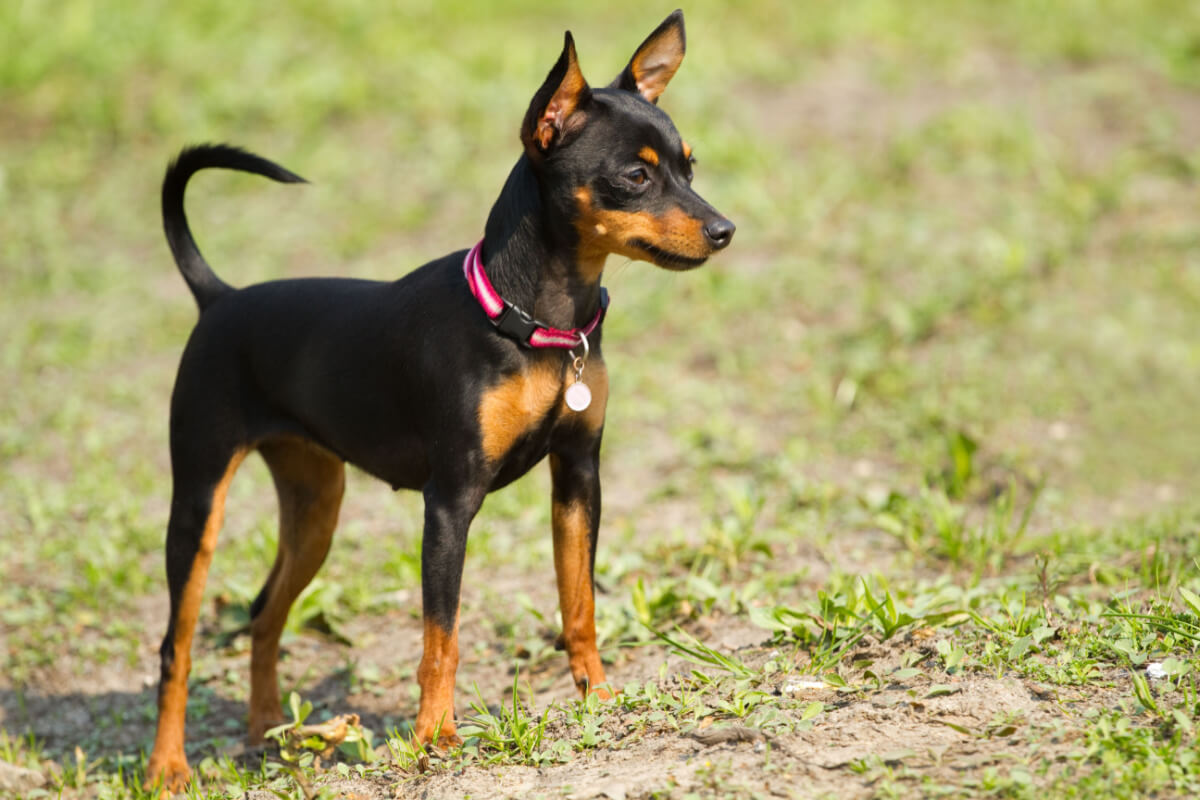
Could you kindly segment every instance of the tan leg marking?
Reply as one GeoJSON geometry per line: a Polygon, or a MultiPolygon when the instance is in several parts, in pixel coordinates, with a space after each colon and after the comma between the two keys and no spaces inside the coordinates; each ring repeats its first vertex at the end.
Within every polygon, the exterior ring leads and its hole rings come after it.
{"type": "Polygon", "coordinates": [[[161,779],[165,788],[171,791],[182,791],[191,777],[184,749],[186,707],[188,692],[187,681],[191,664],[191,646],[207,576],[223,519],[224,505],[229,484],[246,453],[240,450],[231,459],[222,478],[214,489],[209,512],[189,576],[183,590],[175,623],[173,643],[174,653],[169,680],[160,688],[158,708],[158,723],[154,745],[147,765],[146,786],[152,786],[161,779]]]}
{"type": "Polygon", "coordinates": [[[591,565],[590,522],[587,510],[581,503],[554,503],[552,514],[554,557],[563,626],[562,641],[567,652],[572,676],[584,697],[590,691],[605,699],[610,698],[610,693],[599,687],[607,681],[597,648],[594,615],[594,596],[591,565]]]}
{"type": "Polygon", "coordinates": [[[421,691],[420,703],[414,735],[421,744],[432,743],[436,731],[440,745],[461,744],[461,739],[457,736],[454,718],[453,697],[458,659],[458,621],[456,617],[452,631],[446,631],[434,620],[426,618],[424,624],[423,654],[418,671],[418,680],[421,691]]]}
{"type": "Polygon", "coordinates": [[[492,463],[501,460],[519,437],[538,424],[552,408],[562,388],[562,367],[560,363],[547,361],[536,364],[524,371],[511,376],[485,391],[479,409],[483,451],[492,463]]]}
{"type": "Polygon", "coordinates": [[[259,448],[271,470],[279,501],[279,540],[277,554],[268,583],[269,593],[265,604],[252,623],[251,681],[248,738],[253,743],[261,742],[265,731],[283,721],[277,674],[279,642],[291,605],[319,570],[329,550],[344,491],[344,466],[339,458],[308,442],[288,439],[266,443],[259,448]]]}

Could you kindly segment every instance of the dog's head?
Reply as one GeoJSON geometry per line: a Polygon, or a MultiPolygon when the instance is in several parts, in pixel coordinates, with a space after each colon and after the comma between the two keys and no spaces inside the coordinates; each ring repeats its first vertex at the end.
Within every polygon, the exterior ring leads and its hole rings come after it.
{"type": "Polygon", "coordinates": [[[682,62],[686,45],[683,12],[676,10],[639,47],[624,70],[606,88],[591,89],[580,70],[572,36],[567,32],[562,54],[535,95],[522,125],[521,137],[550,207],[568,218],[579,237],[578,247],[581,260],[602,261],[609,252],[676,270],[693,268],[730,243],[736,226],[692,190],[694,153],[656,102],[682,62]]]}

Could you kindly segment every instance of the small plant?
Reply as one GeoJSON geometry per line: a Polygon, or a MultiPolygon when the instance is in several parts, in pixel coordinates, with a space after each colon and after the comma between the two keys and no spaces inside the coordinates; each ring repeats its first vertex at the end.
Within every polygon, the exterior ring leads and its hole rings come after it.
{"type": "Polygon", "coordinates": [[[982,519],[953,495],[941,489],[925,489],[914,499],[892,492],[884,508],[874,518],[879,527],[897,537],[911,552],[923,558],[931,556],[947,560],[956,567],[969,569],[976,573],[996,572],[1013,556],[1025,536],[1039,496],[1037,491],[1018,513],[1015,488],[1011,486],[988,508],[982,519]]]}
{"type": "Polygon", "coordinates": [[[750,619],[760,626],[773,631],[783,639],[790,639],[809,649],[812,669],[821,672],[832,669],[868,635],[883,643],[908,630],[944,625],[963,615],[956,598],[936,587],[928,591],[904,595],[880,584],[873,592],[866,578],[860,578],[839,591],[819,590],[814,610],[804,612],[784,607],[750,610],[750,619]]]}
{"type": "Polygon", "coordinates": [[[1117,712],[1096,714],[1086,729],[1084,750],[1075,757],[1079,773],[1070,777],[1080,796],[1105,796],[1138,797],[1152,796],[1168,790],[1181,796],[1195,796],[1200,790],[1200,760],[1196,756],[1197,743],[1192,723],[1184,716],[1179,723],[1156,728],[1140,727],[1129,717],[1117,712]]]}
{"type": "Polygon", "coordinates": [[[758,674],[735,658],[721,653],[713,649],[676,627],[674,637],[659,631],[654,631],[655,635],[671,648],[674,653],[693,663],[698,665],[718,668],[739,678],[748,678],[758,674]]]}
{"type": "Polygon", "coordinates": [[[1168,605],[1164,604],[1158,613],[1135,613],[1127,607],[1121,610],[1106,612],[1105,617],[1125,620],[1129,625],[1129,630],[1136,630],[1143,626],[1169,636],[1171,640],[1168,644],[1177,642],[1189,648],[1194,648],[1200,645],[1200,596],[1181,586],[1178,589],[1187,611],[1174,612],[1168,605]]]}
{"type": "Polygon", "coordinates": [[[947,495],[954,500],[962,500],[966,494],[968,487],[975,474],[974,456],[978,448],[978,442],[962,429],[944,430],[943,439],[946,451],[946,464],[938,475],[931,476],[930,483],[943,485],[947,495]]]}
{"type": "Polygon", "coordinates": [[[550,708],[546,709],[539,717],[531,715],[519,699],[519,669],[514,676],[509,705],[501,704],[498,714],[493,714],[488,708],[476,686],[476,700],[471,703],[472,714],[457,731],[466,741],[463,748],[464,753],[477,752],[485,764],[508,763],[538,765],[566,760],[569,745],[565,742],[556,742],[553,747],[543,749],[550,708]]]}
{"type": "Polygon", "coordinates": [[[318,724],[305,724],[313,708],[311,702],[302,699],[297,692],[289,694],[289,707],[293,720],[266,731],[265,737],[279,742],[281,758],[304,768],[313,765],[317,756],[329,758],[336,749],[365,762],[373,758],[370,746],[372,736],[369,730],[362,727],[356,714],[342,715],[318,724]]]}
{"type": "MultiPolygon", "coordinates": [[[[405,735],[394,729],[386,739],[387,748],[394,764],[401,770],[407,772],[424,772],[429,768],[430,762],[429,754],[425,746],[410,735],[405,735]]],[[[440,731],[440,723],[434,733],[435,742],[440,731]]]]}
{"type": "Polygon", "coordinates": [[[41,747],[35,736],[31,733],[27,733],[23,736],[13,736],[8,731],[0,729],[0,761],[11,764],[36,767],[41,759],[41,747]]]}

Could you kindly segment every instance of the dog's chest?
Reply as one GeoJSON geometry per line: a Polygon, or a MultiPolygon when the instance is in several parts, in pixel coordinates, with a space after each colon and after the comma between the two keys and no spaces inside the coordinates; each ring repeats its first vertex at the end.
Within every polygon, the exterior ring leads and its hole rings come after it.
{"type": "Polygon", "coordinates": [[[564,400],[565,389],[575,381],[562,363],[551,361],[535,364],[520,372],[507,376],[488,387],[482,394],[478,414],[482,452],[488,461],[507,472],[522,474],[545,455],[556,430],[564,426],[598,432],[603,423],[607,392],[607,374],[598,358],[587,366],[584,377],[592,392],[592,403],[580,413],[569,409],[564,400]]]}
{"type": "Polygon", "coordinates": [[[538,433],[546,437],[564,408],[562,400],[565,372],[563,365],[550,362],[540,362],[522,371],[505,377],[485,390],[481,396],[478,415],[483,453],[492,464],[503,463],[518,442],[538,433]]]}

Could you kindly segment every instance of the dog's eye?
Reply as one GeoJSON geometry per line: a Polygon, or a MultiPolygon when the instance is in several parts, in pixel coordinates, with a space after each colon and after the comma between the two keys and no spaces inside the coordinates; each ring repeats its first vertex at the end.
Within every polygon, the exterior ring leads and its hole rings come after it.
{"type": "Polygon", "coordinates": [[[644,167],[638,167],[626,173],[626,179],[632,183],[639,186],[646,184],[649,180],[649,173],[644,167]]]}

